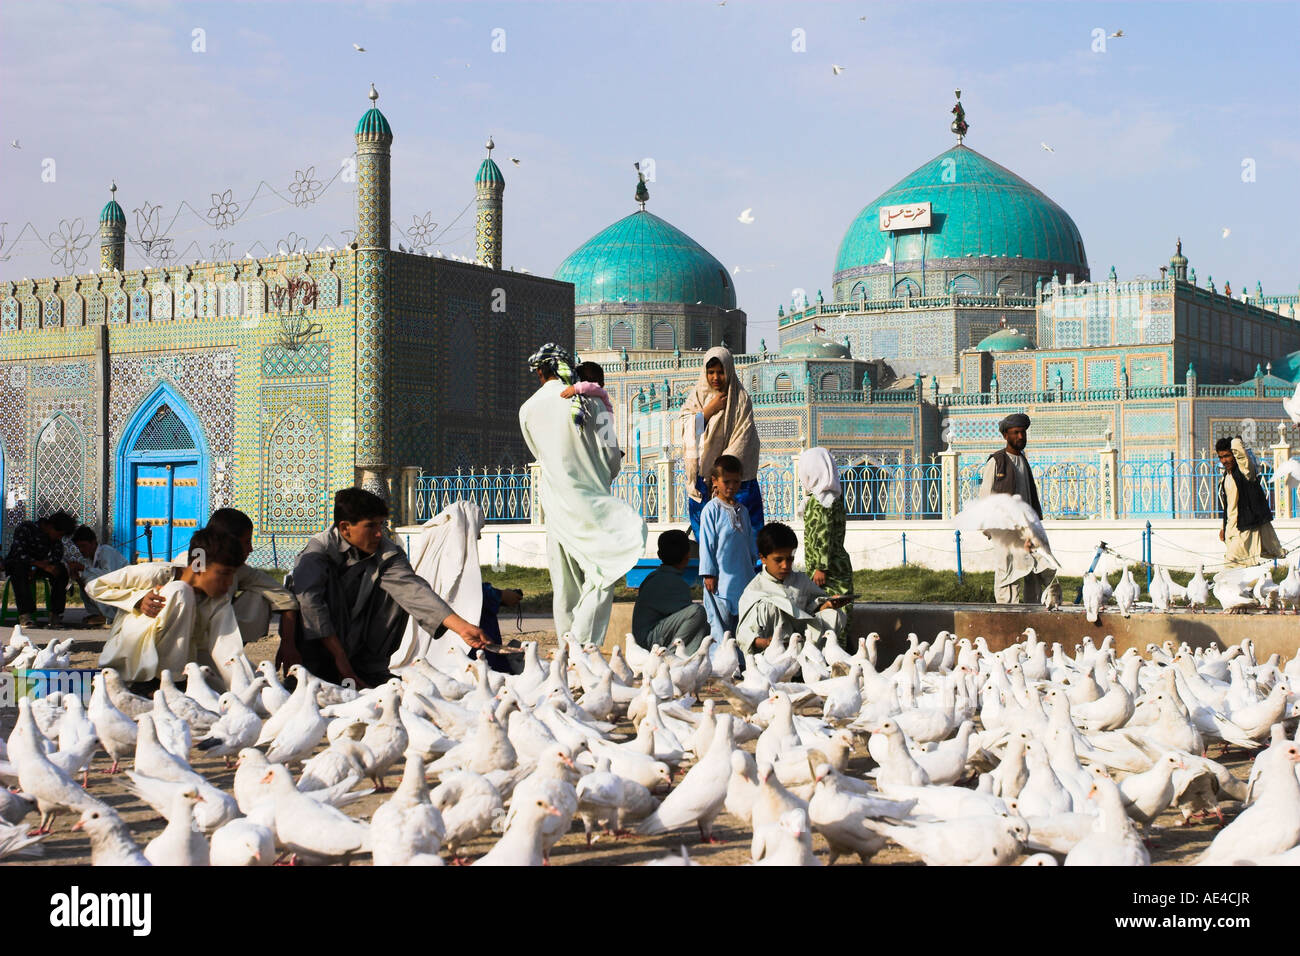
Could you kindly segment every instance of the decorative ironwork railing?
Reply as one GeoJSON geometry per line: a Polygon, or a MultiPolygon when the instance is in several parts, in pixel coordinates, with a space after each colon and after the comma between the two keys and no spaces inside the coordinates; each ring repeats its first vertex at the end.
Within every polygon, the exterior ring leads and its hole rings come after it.
{"type": "MultiPolygon", "coordinates": [[[[1093,518],[1104,515],[1107,493],[1098,462],[1070,460],[1044,460],[1031,457],[1030,462],[1044,517],[1049,518],[1093,518]]],[[[958,473],[958,510],[979,495],[985,459],[962,465],[958,473]]]]}
{"type": "Polygon", "coordinates": [[[840,468],[840,477],[846,516],[855,519],[939,518],[942,513],[941,465],[937,463],[881,464],[865,463],[840,468]]]}
{"type": "Polygon", "coordinates": [[[473,501],[479,505],[487,522],[528,522],[531,518],[531,479],[527,470],[487,470],[477,474],[472,470],[467,474],[433,476],[421,475],[416,479],[415,500],[415,520],[420,523],[437,514],[458,499],[473,501]]]}
{"type": "MultiPolygon", "coordinates": [[[[1177,459],[1171,457],[1164,459],[1125,461],[1118,466],[1119,499],[1118,517],[1214,518],[1219,514],[1218,492],[1223,470],[1217,458],[1177,459]]],[[[1275,510],[1272,462],[1260,460],[1260,478],[1271,507],[1275,510]]]]}

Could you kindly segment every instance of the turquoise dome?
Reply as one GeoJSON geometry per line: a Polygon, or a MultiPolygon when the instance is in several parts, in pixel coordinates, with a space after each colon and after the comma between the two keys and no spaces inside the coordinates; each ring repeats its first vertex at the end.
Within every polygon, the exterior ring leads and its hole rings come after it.
{"type": "Polygon", "coordinates": [[[893,255],[893,235],[879,228],[880,207],[928,201],[932,203],[932,225],[925,230],[925,261],[982,257],[1017,257],[1054,264],[1063,274],[1072,273],[1081,278],[1087,273],[1087,262],[1081,236],[1071,217],[1049,197],[1017,175],[970,148],[958,145],[935,157],[900,181],[861,211],[850,226],[841,243],[835,268],[836,272],[888,263],[893,255]]]}
{"type": "Polygon", "coordinates": [[[1273,364],[1272,375],[1292,383],[1300,383],[1300,349],[1287,355],[1273,364]]]}
{"type": "Polygon", "coordinates": [[[722,263],[680,229],[642,209],[608,226],[571,253],[557,268],[554,278],[575,284],[575,305],[625,302],[642,303],[704,304],[727,309],[736,308],[735,289],[722,263]]]}
{"type": "Polygon", "coordinates": [[[482,162],[475,177],[475,184],[505,185],[504,177],[498,165],[489,157],[482,162]]]}
{"type": "Polygon", "coordinates": [[[120,224],[125,225],[126,219],[124,212],[115,199],[111,199],[103,208],[100,215],[99,220],[100,224],[109,223],[120,224]]]}
{"type": "Polygon", "coordinates": [[[362,116],[357,125],[355,132],[355,136],[361,136],[392,139],[393,135],[387,119],[376,107],[372,107],[362,116]]]}
{"type": "Polygon", "coordinates": [[[850,357],[850,350],[843,343],[820,337],[813,336],[789,342],[782,346],[779,353],[782,358],[833,359],[842,359],[850,357]]]}
{"type": "Polygon", "coordinates": [[[1002,328],[987,336],[975,346],[975,350],[987,352],[1007,352],[1033,349],[1034,346],[1028,335],[1014,328],[1002,328]]]}

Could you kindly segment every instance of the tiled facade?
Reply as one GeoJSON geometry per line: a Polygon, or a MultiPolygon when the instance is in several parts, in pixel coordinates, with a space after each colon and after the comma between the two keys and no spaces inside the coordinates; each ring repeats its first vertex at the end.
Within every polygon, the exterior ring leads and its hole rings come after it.
{"type": "Polygon", "coordinates": [[[544,278],[389,250],[388,123],[358,127],[358,233],[354,249],[126,271],[114,251],[119,225],[106,206],[104,272],[0,284],[0,460],[5,540],[20,520],[66,506],[108,538],[142,551],[134,483],[176,486],[176,495],[199,493],[198,522],[218,506],[234,505],[253,516],[260,545],[274,532],[282,558],[328,523],[332,490],[361,482],[386,495],[396,494],[403,467],[453,471],[457,463],[523,463],[527,456],[517,425],[517,410],[529,387],[525,357],[543,340],[572,345],[573,286],[544,278]],[[276,289],[303,275],[316,291],[316,307],[281,311],[274,303],[276,289]],[[170,458],[198,461],[197,478],[165,464],[167,479],[133,479],[131,469],[170,458]],[[147,436],[151,421],[175,422],[172,447],[147,436]],[[452,329],[471,323],[473,344],[468,346],[452,329]]]}

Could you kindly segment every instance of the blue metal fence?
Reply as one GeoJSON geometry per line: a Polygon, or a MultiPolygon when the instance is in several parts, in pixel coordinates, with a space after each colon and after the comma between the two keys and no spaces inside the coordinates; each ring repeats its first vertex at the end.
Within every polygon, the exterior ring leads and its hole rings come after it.
{"type": "Polygon", "coordinates": [[[846,517],[858,519],[939,518],[942,512],[941,466],[937,463],[890,464],[867,461],[860,464],[842,467],[840,473],[846,517]]]}
{"type": "MultiPolygon", "coordinates": [[[[1213,518],[1219,515],[1218,492],[1223,470],[1217,458],[1177,459],[1171,456],[1167,458],[1124,462],[1119,465],[1119,517],[1213,518]]],[[[1275,510],[1272,462],[1260,460],[1260,477],[1271,507],[1275,510]]]]}
{"type": "Polygon", "coordinates": [[[422,522],[432,517],[457,500],[470,500],[478,504],[487,522],[528,522],[531,517],[531,483],[527,468],[518,471],[499,469],[493,471],[486,469],[480,473],[471,472],[440,476],[420,475],[416,482],[415,509],[417,522],[422,522]]]}

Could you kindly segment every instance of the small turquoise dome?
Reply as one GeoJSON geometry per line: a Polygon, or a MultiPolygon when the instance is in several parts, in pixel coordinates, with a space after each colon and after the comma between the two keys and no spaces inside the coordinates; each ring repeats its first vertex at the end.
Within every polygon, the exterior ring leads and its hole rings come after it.
{"type": "Polygon", "coordinates": [[[610,225],[576,249],[556,268],[555,279],[575,284],[575,305],[625,302],[642,303],[704,304],[727,309],[736,308],[735,289],[722,263],[688,235],[654,214],[641,209],[610,225]]]}
{"type": "Polygon", "coordinates": [[[1034,346],[1028,335],[1015,328],[1002,328],[987,336],[975,346],[976,350],[988,352],[1007,352],[1034,349],[1034,346]]]}
{"type": "Polygon", "coordinates": [[[102,224],[108,223],[125,225],[126,219],[124,212],[120,205],[113,198],[103,207],[98,221],[102,224]]]}
{"type": "Polygon", "coordinates": [[[475,184],[505,185],[504,177],[498,165],[489,157],[482,162],[475,177],[475,184]]]}
{"type": "MultiPolygon", "coordinates": [[[[928,262],[941,259],[965,259],[981,257],[1016,257],[1059,265],[1060,271],[1082,277],[1087,274],[1087,261],[1079,230],[1069,215],[1049,197],[1011,171],[966,146],[958,145],[936,156],[893,186],[861,211],[847,230],[838,251],[836,273],[890,262],[895,234],[879,229],[879,208],[928,201],[932,204],[932,224],[924,230],[924,259],[928,262]]],[[[898,260],[921,258],[904,249],[902,239],[916,233],[900,233],[898,260]]]]}
{"type": "Polygon", "coordinates": [[[1273,364],[1272,375],[1294,384],[1300,382],[1300,349],[1287,355],[1273,364]]]}
{"type": "Polygon", "coordinates": [[[850,357],[850,351],[842,342],[838,342],[825,338],[815,336],[806,338],[794,340],[782,346],[779,353],[782,358],[831,359],[842,359],[850,357]]]}

